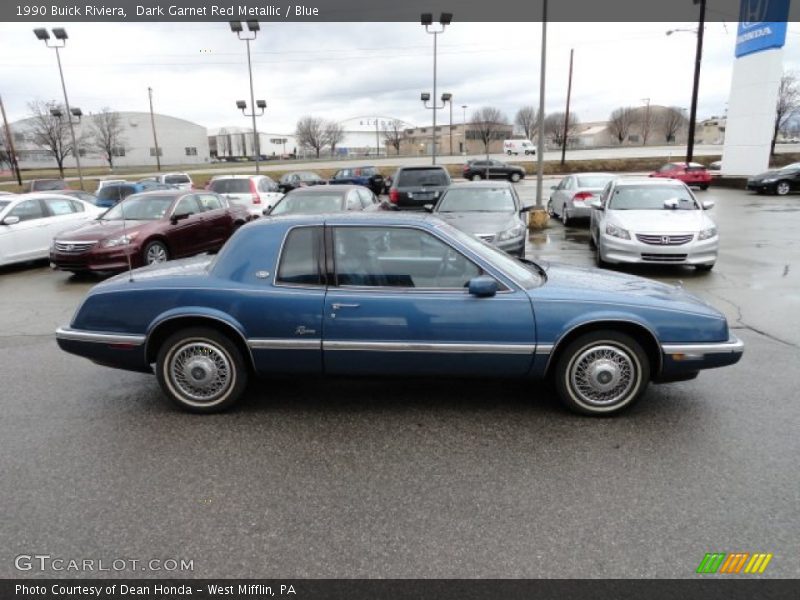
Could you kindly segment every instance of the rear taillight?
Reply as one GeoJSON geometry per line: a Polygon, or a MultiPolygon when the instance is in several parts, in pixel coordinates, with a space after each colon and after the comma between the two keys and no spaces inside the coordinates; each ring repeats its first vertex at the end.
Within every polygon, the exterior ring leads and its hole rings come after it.
{"type": "Polygon", "coordinates": [[[261,202],[260,196],[258,195],[255,182],[252,178],[249,182],[250,184],[250,190],[252,198],[252,204],[260,204],[261,202]]]}
{"type": "Polygon", "coordinates": [[[390,202],[395,203],[395,204],[399,202],[399,193],[397,189],[396,188],[392,188],[391,190],[390,188],[389,198],[390,202]]]}
{"type": "Polygon", "coordinates": [[[577,200],[578,201],[585,201],[593,197],[593,194],[589,192],[579,192],[574,195],[573,200],[573,201],[577,200]]]}

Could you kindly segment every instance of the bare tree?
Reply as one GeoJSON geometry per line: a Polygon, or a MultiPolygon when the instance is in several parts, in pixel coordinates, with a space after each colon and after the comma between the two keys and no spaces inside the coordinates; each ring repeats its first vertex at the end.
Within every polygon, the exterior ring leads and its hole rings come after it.
{"type": "Polygon", "coordinates": [[[394,147],[398,156],[399,154],[400,147],[404,134],[403,121],[398,119],[394,119],[383,124],[383,137],[385,142],[390,146],[394,147]]]}
{"type": "Polygon", "coordinates": [[[469,122],[472,133],[483,143],[487,158],[489,154],[489,146],[492,140],[502,139],[507,130],[508,120],[505,114],[497,108],[487,106],[474,111],[469,122]]]}
{"type": "Polygon", "coordinates": [[[678,132],[688,125],[688,119],[679,107],[672,106],[666,108],[662,113],[659,119],[660,128],[667,143],[675,141],[678,132]]]}
{"type": "MultiPolygon", "coordinates": [[[[31,114],[31,126],[29,130],[34,144],[48,150],[52,155],[57,163],[60,174],[64,175],[64,160],[70,153],[74,155],[72,141],[69,129],[69,123],[65,120],[69,118],[63,106],[54,101],[47,102],[35,101],[29,103],[28,107],[31,114]],[[51,114],[52,109],[58,109],[64,117],[59,118],[51,114]]],[[[82,144],[81,139],[77,140],[80,152],[82,144]]]]}
{"type": "Polygon", "coordinates": [[[123,156],[127,147],[123,134],[124,130],[120,114],[105,107],[97,114],[92,117],[92,122],[89,134],[89,144],[92,149],[104,156],[109,165],[113,169],[113,161],[115,156],[123,156]]]}
{"type": "Polygon", "coordinates": [[[771,144],[770,154],[774,156],[777,137],[779,133],[785,133],[785,129],[794,115],[800,113],[800,83],[796,74],[790,72],[783,75],[779,84],[778,97],[776,107],[776,116],[771,144]]]}
{"type": "Polygon", "coordinates": [[[525,136],[526,139],[532,141],[536,135],[538,130],[538,121],[539,117],[538,110],[531,106],[524,106],[517,111],[515,118],[515,124],[518,128],[525,136]]]}
{"type": "Polygon", "coordinates": [[[331,150],[331,155],[335,154],[336,146],[344,140],[345,134],[344,127],[339,122],[333,121],[328,121],[324,127],[324,145],[329,145],[331,150]]]}
{"type": "Polygon", "coordinates": [[[610,115],[608,123],[608,128],[611,135],[621,144],[627,139],[629,132],[634,120],[634,109],[630,107],[621,107],[614,110],[610,115]]]}
{"type": "Polygon", "coordinates": [[[303,116],[297,123],[295,133],[298,143],[301,147],[314,149],[318,159],[322,148],[326,145],[325,126],[324,120],[320,118],[309,116],[303,116]]]}
{"type": "Polygon", "coordinates": [[[580,120],[577,114],[570,113],[568,122],[565,129],[565,118],[566,116],[564,112],[558,112],[547,115],[544,121],[544,135],[548,137],[554,145],[561,146],[566,141],[568,145],[570,139],[574,136],[580,123],[580,120]]]}
{"type": "Polygon", "coordinates": [[[640,108],[636,111],[639,113],[640,133],[641,133],[642,145],[646,145],[647,141],[649,138],[653,128],[654,122],[653,111],[648,103],[644,108],[640,108]]]}
{"type": "Polygon", "coordinates": [[[7,131],[4,126],[0,126],[0,169],[7,164],[10,169],[12,165],[10,149],[8,148],[7,139],[7,131]]]}

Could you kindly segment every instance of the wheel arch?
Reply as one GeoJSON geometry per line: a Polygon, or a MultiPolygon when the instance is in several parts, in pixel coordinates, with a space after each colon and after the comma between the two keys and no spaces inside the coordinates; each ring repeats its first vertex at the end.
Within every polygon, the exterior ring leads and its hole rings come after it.
{"type": "Polygon", "coordinates": [[[160,233],[153,233],[146,237],[143,241],[141,245],[141,251],[143,254],[148,244],[152,242],[157,241],[163,244],[167,249],[170,255],[174,258],[173,250],[169,241],[166,236],[160,233]]]}
{"type": "Polygon", "coordinates": [[[551,376],[554,368],[562,354],[572,341],[585,334],[601,330],[611,330],[628,334],[640,343],[650,363],[651,377],[655,377],[661,373],[663,362],[662,351],[656,335],[651,328],[638,321],[619,318],[605,318],[597,320],[585,322],[575,325],[562,334],[554,344],[545,367],[544,377],[551,376]]]}
{"type": "Polygon", "coordinates": [[[146,335],[145,346],[145,358],[148,364],[155,363],[160,348],[167,338],[176,332],[191,327],[209,327],[225,335],[235,344],[242,354],[251,370],[254,370],[254,360],[241,325],[223,313],[217,314],[217,311],[211,311],[201,310],[162,315],[151,324],[146,335]]]}

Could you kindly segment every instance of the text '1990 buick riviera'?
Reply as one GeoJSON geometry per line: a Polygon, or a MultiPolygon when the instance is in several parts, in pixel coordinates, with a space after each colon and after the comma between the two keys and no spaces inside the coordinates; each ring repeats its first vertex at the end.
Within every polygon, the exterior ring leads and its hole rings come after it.
{"type": "Polygon", "coordinates": [[[250,377],[293,374],[513,377],[552,381],[560,399],[570,409],[588,415],[610,415],[625,409],[642,396],[648,384],[692,379],[702,370],[737,363],[744,346],[730,331],[724,315],[678,287],[608,271],[520,261],[430,215],[352,214],[265,218],[242,227],[216,255],[144,267],[102,282],[91,290],[68,325],[55,333],[61,349],[110,367],[155,373],[165,394],[180,407],[195,412],[213,412],[232,406],[242,395],[250,377]]]}

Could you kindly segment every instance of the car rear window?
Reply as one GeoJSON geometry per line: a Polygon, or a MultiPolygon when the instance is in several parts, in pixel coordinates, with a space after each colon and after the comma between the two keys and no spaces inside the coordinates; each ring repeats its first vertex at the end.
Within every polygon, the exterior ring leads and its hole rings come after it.
{"type": "Polygon", "coordinates": [[[578,187],[585,188],[603,188],[610,180],[614,178],[613,176],[580,176],[577,178],[578,182],[578,187]]]}
{"type": "Polygon", "coordinates": [[[191,183],[190,178],[186,175],[167,175],[164,179],[165,183],[173,185],[180,184],[191,183]]]}
{"type": "Polygon", "coordinates": [[[422,186],[446,186],[450,183],[448,175],[441,169],[405,169],[400,172],[396,184],[399,187],[422,186]]]}
{"type": "Polygon", "coordinates": [[[63,180],[40,180],[33,183],[32,190],[37,191],[47,191],[60,190],[65,188],[67,186],[63,180]]]}
{"type": "Polygon", "coordinates": [[[293,192],[283,197],[270,213],[271,215],[292,214],[319,214],[329,212],[339,212],[343,210],[342,203],[343,194],[334,192],[327,194],[321,194],[315,193],[311,194],[295,193],[293,192]]]}
{"type": "Polygon", "coordinates": [[[231,179],[220,179],[212,181],[210,189],[216,193],[241,194],[251,193],[250,183],[250,179],[240,178],[233,178],[231,179]]]}
{"type": "Polygon", "coordinates": [[[105,186],[98,192],[97,197],[98,200],[118,200],[127,196],[135,191],[132,186],[125,186],[114,185],[110,186],[105,186]]]}

